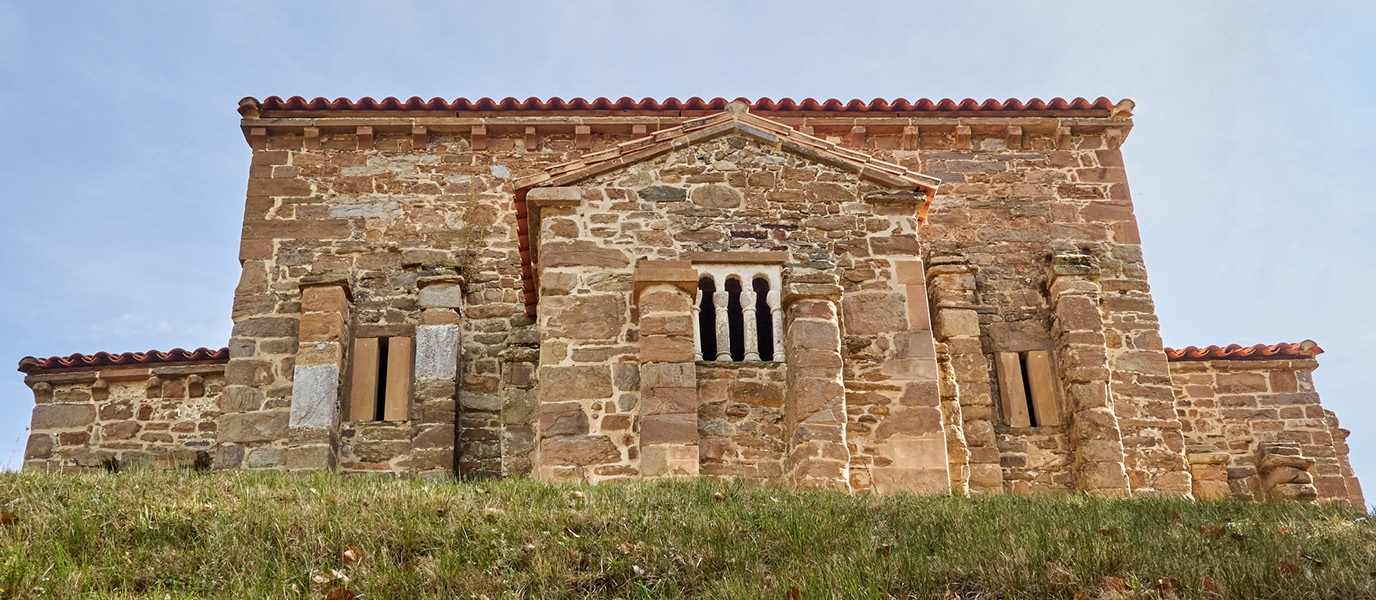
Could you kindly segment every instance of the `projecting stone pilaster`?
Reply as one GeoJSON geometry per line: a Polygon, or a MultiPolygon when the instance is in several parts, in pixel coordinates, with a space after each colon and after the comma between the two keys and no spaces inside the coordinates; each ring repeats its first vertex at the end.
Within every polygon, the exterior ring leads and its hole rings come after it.
{"type": "Polygon", "coordinates": [[[783,298],[786,322],[785,355],[788,366],[784,421],[787,446],[783,470],[787,483],[796,488],[824,488],[849,490],[849,468],[850,454],[846,444],[846,416],[838,305],[843,288],[833,281],[828,283],[785,283],[783,298]]]}
{"type": "Polygon", "coordinates": [[[345,371],[345,343],[349,338],[350,286],[346,275],[325,275],[304,277],[300,284],[302,313],[292,385],[286,465],[289,470],[325,470],[335,468],[337,462],[340,391],[341,374],[345,371]]]}
{"type": "Polygon", "coordinates": [[[935,340],[945,345],[957,394],[964,439],[968,453],[966,461],[968,490],[972,493],[1003,493],[1003,473],[993,425],[993,405],[988,360],[983,352],[976,291],[976,275],[979,269],[959,257],[934,257],[926,271],[927,291],[931,302],[935,340]]]}
{"type": "MultiPolygon", "coordinates": [[[[476,410],[492,403],[471,402],[473,410],[465,410],[464,419],[459,419],[458,390],[461,356],[462,313],[464,280],[458,275],[433,275],[418,279],[421,324],[416,328],[413,402],[408,415],[413,424],[412,472],[431,473],[453,472],[457,457],[460,466],[459,473],[465,477],[475,476],[489,462],[500,461],[496,427],[489,424],[499,419],[495,412],[476,410]],[[460,424],[472,433],[461,440],[460,424]]],[[[499,471],[497,466],[486,471],[499,471]]]]}
{"type": "Polygon", "coordinates": [[[1099,308],[1101,289],[1097,282],[1099,270],[1086,255],[1058,255],[1053,258],[1049,278],[1050,301],[1053,308],[1053,336],[1055,340],[1058,370],[1071,415],[1072,426],[1071,437],[1074,448],[1073,477],[1077,489],[1107,497],[1129,497],[1131,493],[1125,469],[1121,435],[1109,388],[1110,373],[1102,315],[1099,308]]]}
{"type": "MultiPolygon", "coordinates": [[[[897,492],[944,494],[951,492],[948,446],[938,381],[939,377],[928,308],[923,266],[920,260],[893,258],[895,276],[888,287],[896,293],[880,294],[878,285],[866,292],[847,293],[843,301],[843,328],[847,334],[891,336],[892,342],[876,363],[861,360],[853,353],[846,377],[882,382],[883,386],[869,390],[872,398],[887,398],[887,414],[879,416],[867,445],[854,435],[850,447],[868,447],[875,461],[870,468],[874,491],[882,493],[897,492]],[[905,315],[895,311],[900,306],[908,308],[905,315]]],[[[960,455],[965,455],[963,436],[959,436],[960,455]]]]}
{"type": "Polygon", "coordinates": [[[695,372],[692,311],[697,275],[688,261],[658,261],[642,260],[636,265],[635,282],[640,319],[640,460],[642,477],[696,476],[699,472],[698,396],[695,372]]]}

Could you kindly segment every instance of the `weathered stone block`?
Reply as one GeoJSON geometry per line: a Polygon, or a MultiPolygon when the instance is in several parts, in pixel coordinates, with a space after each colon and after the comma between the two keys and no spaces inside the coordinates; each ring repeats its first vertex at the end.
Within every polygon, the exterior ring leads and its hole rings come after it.
{"type": "Polygon", "coordinates": [[[547,465],[583,466],[618,462],[622,459],[621,454],[614,443],[606,436],[595,435],[591,436],[559,436],[541,440],[539,452],[541,462],[547,465]]]}
{"type": "Polygon", "coordinates": [[[338,410],[340,369],[335,365],[297,366],[294,371],[290,415],[290,427],[329,428],[335,425],[338,410]]]}
{"type": "Polygon", "coordinates": [[[697,391],[693,388],[645,388],[641,394],[641,414],[646,415],[675,414],[691,413],[695,415],[698,409],[697,391]]]}
{"type": "Polygon", "coordinates": [[[586,412],[579,402],[549,402],[540,404],[538,411],[540,430],[543,437],[578,435],[586,435],[589,431],[589,420],[586,412]]]}
{"type": "Polygon", "coordinates": [[[226,414],[221,416],[218,423],[217,442],[259,442],[286,439],[289,415],[288,411],[274,410],[245,413],[226,414]]]}
{"type": "Polygon", "coordinates": [[[695,355],[694,345],[691,337],[652,336],[641,339],[640,359],[645,362],[692,362],[695,355]]]}
{"type": "Polygon", "coordinates": [[[857,334],[868,335],[908,330],[907,313],[904,296],[897,293],[864,293],[862,294],[847,294],[842,301],[843,327],[848,335],[857,334]]]}
{"type": "Polygon", "coordinates": [[[578,296],[561,296],[542,298],[540,310],[542,315],[548,315],[541,330],[543,338],[564,338],[586,340],[611,340],[618,336],[627,318],[627,309],[622,296],[614,294],[589,294],[578,296]]]}
{"type": "Polygon", "coordinates": [[[97,414],[95,406],[90,404],[44,404],[35,406],[30,427],[34,430],[44,430],[69,429],[88,426],[93,423],[97,414]]]}
{"type": "Polygon", "coordinates": [[[641,445],[668,443],[672,444],[696,442],[698,438],[697,413],[691,413],[646,415],[641,417],[641,445]]]}
{"type": "Polygon", "coordinates": [[[610,368],[604,365],[594,366],[542,367],[540,371],[539,396],[541,402],[555,402],[564,400],[608,398],[613,392],[610,368]]]}
{"type": "Polygon", "coordinates": [[[581,267],[623,268],[631,265],[630,257],[622,250],[602,246],[596,242],[583,240],[567,242],[547,242],[541,245],[541,256],[542,268],[568,267],[581,267]]]}

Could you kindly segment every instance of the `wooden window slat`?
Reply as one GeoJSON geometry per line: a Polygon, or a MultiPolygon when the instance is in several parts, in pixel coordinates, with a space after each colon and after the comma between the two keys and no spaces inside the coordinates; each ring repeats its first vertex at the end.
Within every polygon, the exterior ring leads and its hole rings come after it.
{"type": "Polygon", "coordinates": [[[409,419],[413,352],[413,340],[408,337],[393,337],[388,339],[387,369],[386,367],[387,378],[386,382],[383,421],[403,421],[409,419]]]}
{"type": "Polygon", "coordinates": [[[1030,427],[1031,423],[1026,392],[1023,382],[1022,367],[1019,354],[1015,352],[998,352],[996,362],[1001,404],[1001,411],[1005,424],[1014,427],[1030,427]]]}
{"type": "Polygon", "coordinates": [[[352,421],[367,421],[375,418],[379,347],[378,338],[361,338],[355,340],[354,345],[349,418],[352,421]]]}
{"type": "Polygon", "coordinates": [[[1026,360],[1027,376],[1030,387],[1031,402],[1035,415],[1036,421],[1039,426],[1061,426],[1060,408],[1056,398],[1054,372],[1051,364],[1050,351],[1028,351],[1026,360]]]}

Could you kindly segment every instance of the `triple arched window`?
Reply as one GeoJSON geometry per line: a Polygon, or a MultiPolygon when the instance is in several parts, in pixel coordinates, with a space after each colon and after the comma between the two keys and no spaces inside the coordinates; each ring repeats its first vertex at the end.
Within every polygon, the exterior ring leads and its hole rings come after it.
{"type": "Polygon", "coordinates": [[[695,351],[697,360],[724,362],[783,362],[782,319],[780,288],[780,268],[776,265],[695,265],[700,275],[695,306],[695,351]]]}

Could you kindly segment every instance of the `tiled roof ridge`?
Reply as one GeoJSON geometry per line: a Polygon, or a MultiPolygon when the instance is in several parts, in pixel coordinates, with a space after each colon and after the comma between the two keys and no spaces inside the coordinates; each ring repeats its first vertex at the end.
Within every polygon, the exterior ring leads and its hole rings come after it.
{"type": "Polygon", "coordinates": [[[404,100],[389,96],[380,100],[364,97],[357,100],[341,97],[335,99],[269,96],[261,101],[253,97],[246,97],[239,101],[239,114],[252,118],[261,110],[306,111],[353,111],[438,110],[462,112],[481,111],[607,111],[621,110],[654,111],[721,111],[732,101],[741,101],[755,111],[778,112],[1010,112],[1035,111],[1110,111],[1113,115],[1131,116],[1132,101],[1126,99],[1114,102],[1105,97],[1090,100],[1080,97],[1068,100],[1057,96],[1046,102],[1038,97],[1025,101],[1013,98],[1001,101],[992,98],[981,101],[969,97],[959,101],[948,98],[936,100],[921,98],[913,100],[901,98],[890,99],[876,98],[867,102],[859,99],[850,100],[805,98],[797,101],[787,97],[775,101],[768,97],[727,99],[720,97],[705,99],[695,96],[683,101],[673,96],[662,100],[647,97],[637,101],[629,97],[615,99],[599,97],[590,100],[579,97],[566,100],[556,96],[545,99],[530,97],[524,100],[508,97],[498,100],[485,97],[474,100],[462,97],[451,100],[436,97],[426,100],[414,96],[404,100]]]}
{"type": "Polygon", "coordinates": [[[227,362],[229,358],[229,351],[227,347],[215,350],[202,347],[191,351],[178,348],[165,352],[154,350],[143,352],[128,352],[117,354],[99,352],[89,355],[78,353],[63,357],[57,356],[46,358],[25,357],[19,361],[18,371],[26,373],[40,371],[108,366],[146,365],[191,362],[227,362]]]}
{"type": "Polygon", "coordinates": [[[1216,360],[1220,359],[1235,360],[1251,359],[1256,360],[1294,358],[1312,358],[1325,351],[1310,339],[1298,343],[1258,344],[1251,346],[1245,346],[1234,344],[1224,347],[1213,345],[1203,348],[1191,346],[1181,349],[1165,348],[1168,359],[1173,361],[1216,360]]]}

